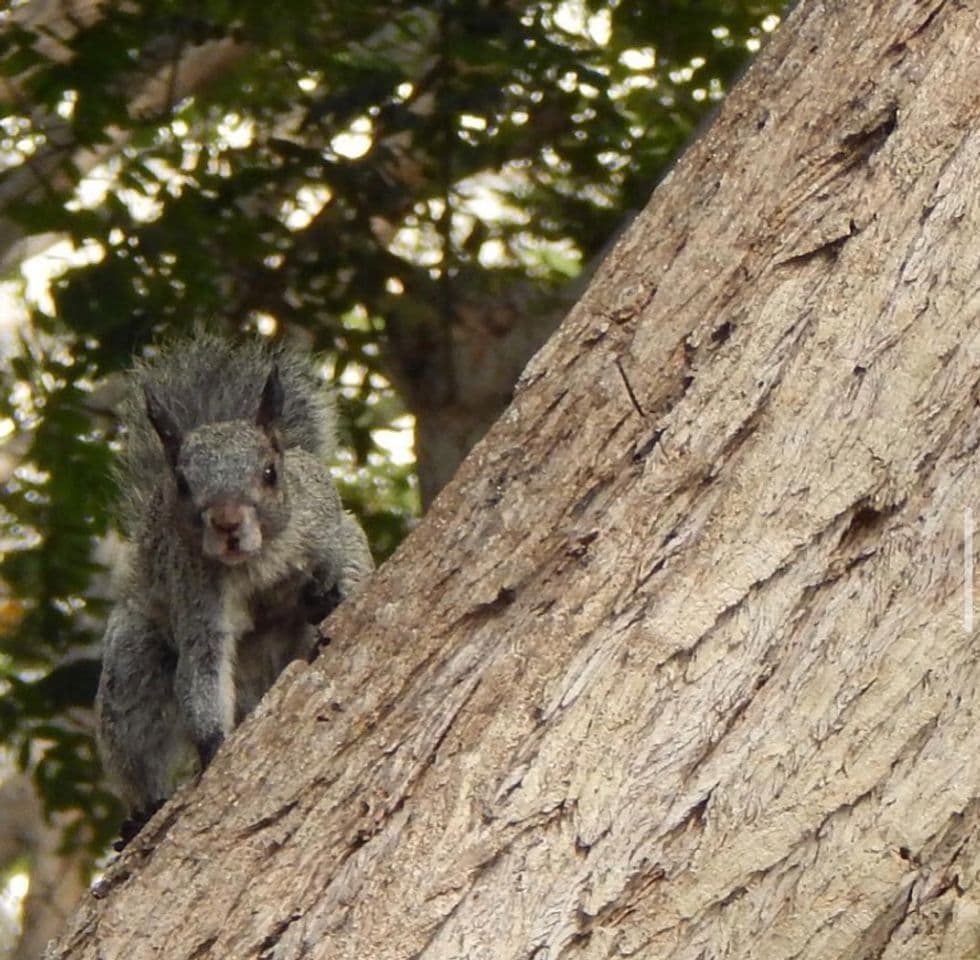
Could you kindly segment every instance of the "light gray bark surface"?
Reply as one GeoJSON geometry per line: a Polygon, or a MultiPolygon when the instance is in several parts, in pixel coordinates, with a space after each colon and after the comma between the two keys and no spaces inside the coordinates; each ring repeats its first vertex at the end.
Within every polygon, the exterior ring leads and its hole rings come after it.
{"type": "Polygon", "coordinates": [[[161,812],[76,916],[51,958],[539,958],[967,958],[979,955],[980,661],[964,583],[965,546],[977,493],[980,272],[980,10],[975,2],[803,2],[609,258],[585,297],[527,369],[515,401],[372,587],[327,624],[333,641],[313,666],[294,665],[202,778],[161,812]]]}

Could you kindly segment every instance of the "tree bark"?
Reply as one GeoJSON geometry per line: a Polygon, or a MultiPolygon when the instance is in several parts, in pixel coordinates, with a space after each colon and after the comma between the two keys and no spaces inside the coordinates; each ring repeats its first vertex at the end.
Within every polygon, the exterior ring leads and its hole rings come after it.
{"type": "Polygon", "coordinates": [[[586,295],[524,373],[513,404],[467,460],[416,532],[363,593],[327,623],[333,641],[312,666],[294,664],[197,785],[186,786],[135,842],[49,953],[50,958],[555,958],[559,957],[968,958],[979,951],[980,673],[973,613],[971,510],[977,494],[980,181],[980,18],[977,4],[929,0],[803,2],[608,259],[586,295]]]}

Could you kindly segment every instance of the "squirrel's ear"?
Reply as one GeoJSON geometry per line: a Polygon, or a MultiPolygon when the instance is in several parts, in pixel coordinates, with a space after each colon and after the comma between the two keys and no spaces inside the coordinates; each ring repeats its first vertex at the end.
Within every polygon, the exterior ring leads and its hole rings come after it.
{"type": "Polygon", "coordinates": [[[277,365],[273,365],[264,385],[256,417],[256,425],[266,431],[272,430],[283,414],[284,393],[279,374],[277,365]]]}
{"type": "Polygon", "coordinates": [[[144,392],[147,414],[162,443],[167,460],[172,468],[176,467],[179,452],[183,439],[179,428],[171,415],[158,400],[149,386],[144,386],[144,392]]]}

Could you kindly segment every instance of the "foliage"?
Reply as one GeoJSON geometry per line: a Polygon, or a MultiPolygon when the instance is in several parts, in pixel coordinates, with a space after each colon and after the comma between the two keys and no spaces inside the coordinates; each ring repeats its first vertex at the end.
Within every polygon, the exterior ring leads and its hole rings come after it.
{"type": "Polygon", "coordinates": [[[400,378],[397,344],[406,332],[432,343],[452,336],[451,300],[490,297],[512,278],[529,277],[548,291],[600,250],[628,212],[644,205],[658,178],[737,74],[781,3],[771,0],[662,0],[652,3],[444,0],[438,3],[184,0],[139,1],[110,7],[91,25],[73,24],[55,45],[41,26],[18,26],[10,15],[0,34],[0,69],[10,95],[0,115],[0,213],[24,235],[59,234],[89,255],[54,281],[51,310],[36,310],[4,383],[1,414],[26,446],[20,466],[6,483],[0,536],[6,549],[0,576],[16,612],[0,633],[0,740],[31,764],[50,808],[79,808],[95,826],[94,845],[104,843],[116,814],[100,787],[87,734],[59,720],[70,705],[89,705],[96,680],[94,648],[103,611],[95,541],[109,530],[107,469],[116,428],[99,388],[159,332],[200,323],[305,332],[314,348],[328,350],[349,417],[342,487],[364,520],[379,556],[389,553],[405,533],[415,499],[411,470],[390,465],[377,437],[406,411],[390,384],[400,378]],[[193,92],[177,97],[185,57],[221,47],[235,54],[193,92]],[[154,81],[170,94],[153,103],[147,92],[154,81]],[[84,158],[95,153],[101,162],[90,172],[84,158]],[[9,187],[31,170],[11,200],[9,187]]]}

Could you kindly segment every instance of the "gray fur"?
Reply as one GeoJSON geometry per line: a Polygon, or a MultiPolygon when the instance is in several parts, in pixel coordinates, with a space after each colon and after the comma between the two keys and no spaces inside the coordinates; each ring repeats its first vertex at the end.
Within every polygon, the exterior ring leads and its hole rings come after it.
{"type": "Polygon", "coordinates": [[[310,654],[317,635],[312,624],[355,589],[373,567],[364,532],[343,509],[323,458],[333,450],[334,408],[308,360],[288,350],[271,351],[256,343],[234,344],[211,335],[175,342],[134,371],[125,417],[128,437],[119,472],[129,544],[119,573],[119,596],[106,627],[102,676],[97,699],[99,744],[105,767],[135,814],[154,810],[195,762],[205,766],[224,737],[250,711],[290,660],[310,654]]]}
{"type": "Polygon", "coordinates": [[[188,339],[175,341],[162,347],[155,356],[137,362],[133,374],[135,384],[123,405],[122,420],[128,437],[116,471],[121,495],[122,521],[127,530],[143,516],[168,467],[161,442],[147,419],[145,393],[149,389],[165,407],[184,436],[202,425],[227,421],[253,420],[259,407],[262,389],[273,363],[277,364],[286,400],[279,426],[283,448],[302,448],[325,463],[334,456],[336,419],[334,402],[306,356],[283,345],[271,348],[257,340],[233,341],[201,331],[188,339]]]}

